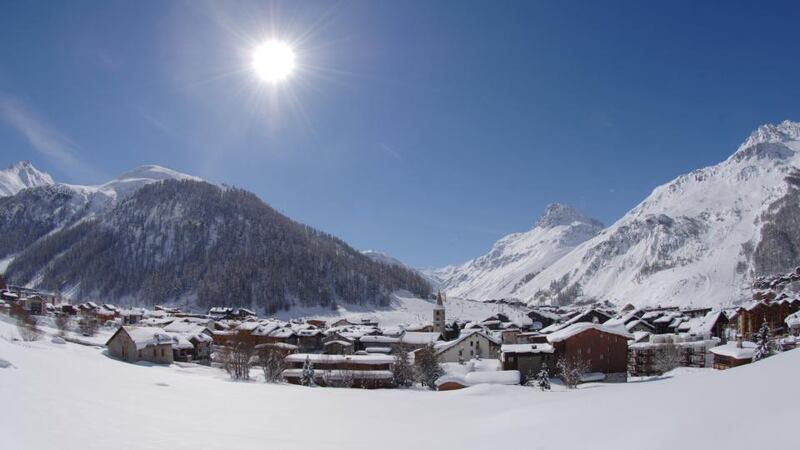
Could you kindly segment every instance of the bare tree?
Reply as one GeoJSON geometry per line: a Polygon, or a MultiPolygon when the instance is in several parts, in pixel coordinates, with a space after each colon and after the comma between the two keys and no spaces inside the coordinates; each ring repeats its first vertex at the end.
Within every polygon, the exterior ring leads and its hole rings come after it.
{"type": "Polygon", "coordinates": [[[436,389],[435,381],[445,373],[438,361],[434,346],[430,344],[418,350],[415,352],[416,378],[418,382],[432,390],[436,389]]]}
{"type": "Polygon", "coordinates": [[[41,337],[42,333],[38,327],[35,318],[21,307],[16,305],[12,315],[16,316],[18,332],[22,340],[28,342],[37,340],[41,337]]]}
{"type": "Polygon", "coordinates": [[[576,388],[581,381],[582,377],[589,371],[589,365],[585,360],[578,356],[573,356],[571,357],[561,357],[557,362],[556,366],[559,372],[559,377],[567,388],[572,389],[576,388]]]}
{"type": "Polygon", "coordinates": [[[229,342],[228,351],[223,351],[223,365],[233,380],[249,380],[250,365],[255,353],[255,350],[252,338],[246,331],[240,330],[234,334],[229,342]]]}
{"type": "Polygon", "coordinates": [[[69,319],[68,315],[64,314],[58,314],[55,318],[54,322],[56,327],[58,331],[58,335],[63,337],[69,329],[69,319]]]}
{"type": "Polygon", "coordinates": [[[259,347],[258,351],[259,365],[262,369],[266,383],[274,383],[282,381],[282,373],[285,368],[285,357],[283,352],[273,346],[267,345],[259,347]]]}
{"type": "Polygon", "coordinates": [[[411,386],[414,381],[414,369],[409,359],[409,353],[406,347],[402,344],[394,347],[393,351],[394,361],[392,368],[393,380],[396,386],[405,388],[411,386]]]}
{"type": "Polygon", "coordinates": [[[680,366],[682,362],[682,352],[680,346],[673,344],[664,344],[655,349],[654,358],[653,360],[654,368],[659,374],[663,374],[680,366]]]}
{"type": "Polygon", "coordinates": [[[80,331],[83,336],[93,336],[96,334],[99,327],[99,323],[95,318],[87,316],[79,320],[79,327],[80,331]]]}

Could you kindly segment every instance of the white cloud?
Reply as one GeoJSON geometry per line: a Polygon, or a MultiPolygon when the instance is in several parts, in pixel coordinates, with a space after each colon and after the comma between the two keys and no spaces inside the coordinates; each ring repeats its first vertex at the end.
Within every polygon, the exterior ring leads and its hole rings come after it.
{"type": "Polygon", "coordinates": [[[24,103],[12,97],[0,95],[0,119],[25,137],[34,150],[56,163],[65,169],[72,170],[88,171],[76,156],[77,145],[72,141],[48,124],[46,120],[38,116],[24,103]]]}

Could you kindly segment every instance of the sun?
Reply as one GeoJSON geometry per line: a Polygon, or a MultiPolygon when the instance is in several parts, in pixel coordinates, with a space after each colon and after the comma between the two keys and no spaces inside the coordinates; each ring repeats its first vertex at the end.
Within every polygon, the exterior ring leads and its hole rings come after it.
{"type": "Polygon", "coordinates": [[[252,57],[252,62],[253,68],[260,79],[267,82],[276,83],[285,80],[291,75],[295,68],[295,54],[293,50],[287,43],[275,40],[271,40],[261,45],[254,50],[252,57]]]}

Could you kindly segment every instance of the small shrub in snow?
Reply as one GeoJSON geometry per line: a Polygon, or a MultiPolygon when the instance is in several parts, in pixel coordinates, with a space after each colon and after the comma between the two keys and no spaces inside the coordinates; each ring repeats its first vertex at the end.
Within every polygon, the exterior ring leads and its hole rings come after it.
{"type": "Polygon", "coordinates": [[[304,386],[314,386],[315,384],[314,378],[315,374],[313,366],[308,356],[304,363],[300,381],[300,384],[304,386]]]}
{"type": "Polygon", "coordinates": [[[551,389],[549,369],[548,369],[547,365],[543,365],[541,369],[537,374],[535,378],[535,384],[540,390],[545,391],[551,389]]]}

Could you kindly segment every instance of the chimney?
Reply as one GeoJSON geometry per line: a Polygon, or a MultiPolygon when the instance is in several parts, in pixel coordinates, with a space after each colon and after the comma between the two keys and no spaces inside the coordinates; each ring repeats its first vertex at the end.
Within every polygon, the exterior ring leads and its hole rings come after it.
{"type": "Polygon", "coordinates": [[[737,336],[736,341],[736,347],[739,348],[743,348],[743,340],[742,336],[737,336]]]}

